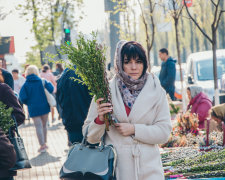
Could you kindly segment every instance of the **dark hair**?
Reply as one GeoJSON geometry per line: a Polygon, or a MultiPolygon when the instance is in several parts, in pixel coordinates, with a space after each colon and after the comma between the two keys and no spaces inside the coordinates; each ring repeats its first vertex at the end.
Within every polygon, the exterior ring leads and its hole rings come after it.
{"type": "Polygon", "coordinates": [[[63,68],[61,63],[56,63],[56,68],[58,68],[61,74],[63,72],[63,68]]]}
{"type": "MultiPolygon", "coordinates": [[[[211,114],[211,116],[218,118],[218,117],[214,111],[212,109],[211,114]]],[[[220,119],[220,118],[219,117],[219,119],[220,119]]]]}
{"type": "Polygon", "coordinates": [[[148,64],[147,66],[147,60],[146,53],[144,49],[141,44],[138,43],[134,41],[131,41],[127,43],[123,46],[121,51],[122,65],[124,64],[124,60],[125,54],[128,60],[128,63],[132,58],[134,59],[138,58],[143,62],[143,66],[144,66],[142,75],[146,72],[148,64]]]}
{"type": "Polygon", "coordinates": [[[12,73],[17,73],[18,75],[19,71],[18,69],[14,69],[13,68],[12,73]]]}
{"type": "Polygon", "coordinates": [[[164,53],[166,53],[168,55],[169,54],[167,49],[165,48],[163,48],[159,50],[159,52],[164,53]]]}
{"type": "Polygon", "coordinates": [[[48,71],[50,68],[48,64],[44,64],[46,65],[43,65],[42,69],[42,73],[43,71],[44,73],[48,71]]]}

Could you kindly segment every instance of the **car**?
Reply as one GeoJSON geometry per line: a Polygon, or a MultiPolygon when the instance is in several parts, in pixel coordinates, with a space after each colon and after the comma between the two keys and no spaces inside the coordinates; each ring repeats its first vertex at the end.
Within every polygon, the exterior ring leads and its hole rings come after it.
{"type": "MultiPolygon", "coordinates": [[[[178,64],[176,64],[176,70],[175,85],[175,91],[174,95],[176,99],[181,101],[182,99],[181,84],[182,86],[180,76],[180,68],[178,64]]],[[[184,90],[186,87],[185,78],[186,70],[185,72],[186,65],[187,64],[183,63],[181,65],[183,80],[183,86],[184,90]]],[[[161,66],[153,66],[151,70],[151,72],[155,74],[158,78],[160,73],[161,67],[161,66]]]]}
{"type": "MultiPolygon", "coordinates": [[[[191,85],[193,84],[202,87],[204,92],[206,93],[212,102],[213,102],[214,98],[214,86],[213,65],[213,55],[212,51],[202,51],[204,52],[199,52],[190,54],[187,59],[187,72],[186,81],[187,85],[191,85]]],[[[225,49],[221,49],[216,51],[217,60],[217,64],[218,84],[218,88],[221,89],[221,78],[224,73],[225,75],[225,49]]]]}

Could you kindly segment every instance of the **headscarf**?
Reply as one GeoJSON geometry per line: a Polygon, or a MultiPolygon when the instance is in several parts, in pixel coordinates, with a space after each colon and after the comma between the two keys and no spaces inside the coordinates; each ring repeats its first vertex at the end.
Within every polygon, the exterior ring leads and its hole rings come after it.
{"type": "Polygon", "coordinates": [[[192,99],[197,95],[203,91],[202,87],[196,86],[192,85],[194,86],[189,86],[188,89],[190,89],[191,96],[191,100],[192,99]]]}
{"type": "Polygon", "coordinates": [[[216,117],[220,119],[225,122],[225,104],[220,104],[222,105],[219,105],[212,107],[212,113],[216,115],[216,117]]]}
{"type": "Polygon", "coordinates": [[[131,109],[137,97],[141,91],[144,86],[148,76],[147,72],[141,75],[143,76],[137,80],[132,79],[128,74],[124,72],[123,67],[121,53],[123,46],[128,42],[124,40],[117,42],[117,45],[115,53],[114,63],[116,74],[116,76],[119,88],[120,91],[123,99],[123,102],[131,109]]]}

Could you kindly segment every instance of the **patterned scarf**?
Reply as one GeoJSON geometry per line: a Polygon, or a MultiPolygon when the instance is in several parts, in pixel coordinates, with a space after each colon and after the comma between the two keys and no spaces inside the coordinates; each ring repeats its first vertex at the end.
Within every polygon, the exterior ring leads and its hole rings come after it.
{"type": "Polygon", "coordinates": [[[123,101],[131,110],[136,100],[136,99],[144,86],[148,76],[148,72],[144,73],[140,79],[136,80],[133,79],[124,72],[122,67],[123,67],[122,63],[121,54],[122,47],[128,42],[126,41],[121,41],[119,42],[118,42],[115,54],[114,64],[115,66],[117,80],[119,89],[122,96],[123,101]]]}

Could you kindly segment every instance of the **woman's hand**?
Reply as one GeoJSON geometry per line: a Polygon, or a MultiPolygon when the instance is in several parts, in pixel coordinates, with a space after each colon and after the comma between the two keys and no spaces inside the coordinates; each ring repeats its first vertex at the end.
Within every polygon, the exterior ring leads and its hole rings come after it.
{"type": "Polygon", "coordinates": [[[121,135],[126,136],[134,135],[135,133],[135,128],[133,124],[127,123],[116,123],[114,124],[116,128],[121,135]]]}
{"type": "Polygon", "coordinates": [[[103,103],[101,104],[100,102],[105,99],[101,98],[98,98],[100,99],[97,99],[96,103],[97,103],[98,116],[100,121],[104,121],[104,114],[106,114],[112,111],[112,109],[113,109],[111,104],[109,103],[103,103]]]}

